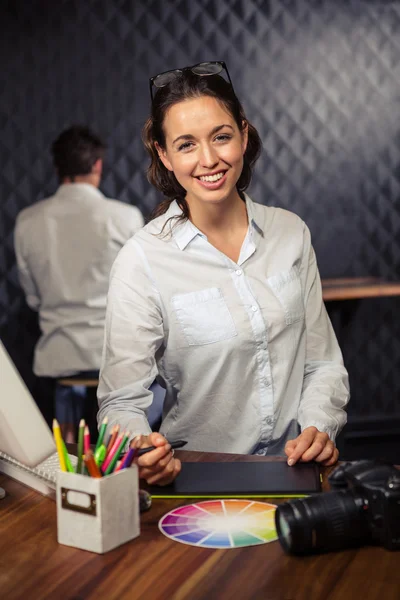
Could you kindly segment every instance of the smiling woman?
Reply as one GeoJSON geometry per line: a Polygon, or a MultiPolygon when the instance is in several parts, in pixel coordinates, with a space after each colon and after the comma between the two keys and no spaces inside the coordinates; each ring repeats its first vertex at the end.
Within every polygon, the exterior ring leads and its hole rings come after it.
{"type": "Polygon", "coordinates": [[[347,372],[322,299],[321,284],[308,228],[294,213],[254,203],[245,193],[262,146],[257,132],[247,119],[230,81],[223,78],[221,62],[214,62],[172,71],[151,78],[152,112],[144,127],[143,138],[151,160],[148,175],[150,182],[167,197],[156,210],[153,220],[127,243],[115,262],[111,276],[107,311],[105,348],[99,386],[100,422],[107,414],[110,426],[117,422],[141,437],[140,445],[157,447],[139,458],[140,475],[150,483],[167,484],[180,472],[180,463],[171,452],[168,440],[186,439],[188,450],[287,455],[289,464],[313,459],[327,466],[338,460],[335,438],[346,420],[345,406],[348,400],[347,372]],[[153,399],[149,387],[156,375],[166,390],[160,433],[151,433],[145,414],[153,399]]]}
{"type": "Polygon", "coordinates": [[[201,212],[207,209],[207,203],[229,203],[232,208],[235,204],[244,207],[236,186],[243,168],[243,157],[247,144],[247,122],[242,123],[240,129],[231,114],[215,98],[203,97],[190,99],[173,106],[167,111],[165,132],[166,132],[165,149],[156,142],[155,147],[164,166],[175,175],[178,182],[186,191],[185,199],[191,210],[201,212]]]}
{"type": "MultiPolygon", "coordinates": [[[[181,76],[175,76],[172,82],[159,88],[152,102],[152,115],[146,122],[143,132],[143,140],[151,159],[151,163],[148,172],[149,181],[169,199],[160,204],[154,216],[164,214],[173,200],[178,199],[185,219],[189,216],[187,200],[188,193],[177,162],[173,160],[179,153],[192,155],[195,151],[195,158],[183,157],[180,164],[198,170],[189,174],[205,184],[209,178],[217,180],[222,178],[221,186],[225,195],[228,188],[236,197],[248,187],[252,174],[252,169],[261,152],[261,141],[255,127],[247,120],[242,106],[235,95],[225,63],[201,63],[202,71],[213,71],[213,64],[223,65],[228,77],[229,82],[217,73],[200,76],[198,67],[181,70],[181,76]],[[225,180],[224,177],[232,165],[233,171],[225,180]],[[192,165],[196,158],[198,165],[192,165]],[[230,159],[235,161],[230,165],[230,159]]],[[[156,80],[161,76],[157,76],[149,81],[156,80]]]]}

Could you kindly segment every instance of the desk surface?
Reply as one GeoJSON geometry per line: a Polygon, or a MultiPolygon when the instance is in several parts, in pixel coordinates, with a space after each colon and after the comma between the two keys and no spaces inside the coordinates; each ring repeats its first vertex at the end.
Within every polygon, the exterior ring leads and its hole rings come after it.
{"type": "MultiPolygon", "coordinates": [[[[7,497],[0,502],[0,597],[9,600],[24,598],[46,600],[54,599],[87,600],[115,599],[146,600],[254,599],[265,600],[358,600],[398,600],[400,589],[399,553],[386,551],[377,547],[368,547],[324,555],[300,558],[285,555],[278,542],[243,549],[215,550],[192,547],[175,542],[163,536],[158,529],[158,521],[167,511],[186,502],[181,500],[155,500],[150,511],[141,515],[141,533],[140,537],[104,555],[99,555],[59,545],[56,538],[56,506],[53,501],[0,474],[0,485],[6,489],[7,497]]],[[[262,457],[212,454],[179,451],[176,455],[185,460],[221,461],[240,460],[273,460],[262,457]]],[[[324,486],[326,490],[328,470],[324,469],[324,486]]]]}
{"type": "Polygon", "coordinates": [[[323,298],[325,301],[338,300],[345,300],[377,297],[400,296],[400,282],[392,282],[386,281],[373,277],[360,277],[356,278],[322,279],[323,298]]]}

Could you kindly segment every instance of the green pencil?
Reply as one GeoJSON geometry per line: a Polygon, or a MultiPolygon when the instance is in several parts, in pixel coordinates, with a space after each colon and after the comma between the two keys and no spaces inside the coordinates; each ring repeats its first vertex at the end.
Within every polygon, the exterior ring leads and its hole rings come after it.
{"type": "Polygon", "coordinates": [[[104,437],[108,422],[108,417],[105,417],[102,422],[99,432],[99,434],[95,448],[95,453],[101,445],[102,445],[104,437]]]}
{"type": "Polygon", "coordinates": [[[107,468],[104,474],[104,475],[108,475],[113,472],[113,471],[126,444],[130,436],[130,432],[126,431],[119,447],[115,453],[115,454],[107,468]]]}
{"type": "Polygon", "coordinates": [[[62,440],[62,446],[65,460],[66,466],[68,472],[75,472],[73,467],[72,466],[65,444],[64,440],[62,440]]]}
{"type": "Polygon", "coordinates": [[[76,469],[76,473],[77,473],[81,474],[82,472],[83,457],[84,445],[84,438],[85,420],[81,419],[79,424],[78,443],[78,450],[77,448],[78,460],[76,469]]]}
{"type": "Polygon", "coordinates": [[[96,451],[95,450],[94,457],[95,461],[98,467],[101,467],[105,459],[106,455],[106,446],[102,443],[96,451]]]}

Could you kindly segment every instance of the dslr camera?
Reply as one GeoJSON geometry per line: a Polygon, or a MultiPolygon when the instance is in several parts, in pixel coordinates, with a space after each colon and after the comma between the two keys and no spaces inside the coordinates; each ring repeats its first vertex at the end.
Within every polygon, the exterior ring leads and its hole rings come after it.
{"type": "Polygon", "coordinates": [[[328,478],[333,491],[326,493],[279,504],[275,514],[275,523],[280,542],[285,551],[292,554],[301,555],[337,550],[364,545],[378,545],[390,550],[400,550],[400,471],[392,465],[369,460],[363,460],[345,464],[337,467],[328,478]]]}

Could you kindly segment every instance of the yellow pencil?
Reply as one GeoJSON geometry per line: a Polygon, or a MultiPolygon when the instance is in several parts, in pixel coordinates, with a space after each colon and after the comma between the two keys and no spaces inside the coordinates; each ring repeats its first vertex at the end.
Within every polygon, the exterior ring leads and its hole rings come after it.
{"type": "Polygon", "coordinates": [[[59,458],[60,466],[61,470],[65,472],[67,471],[64,453],[63,448],[63,442],[61,434],[60,427],[56,419],[53,419],[53,433],[56,445],[59,458]]]}

